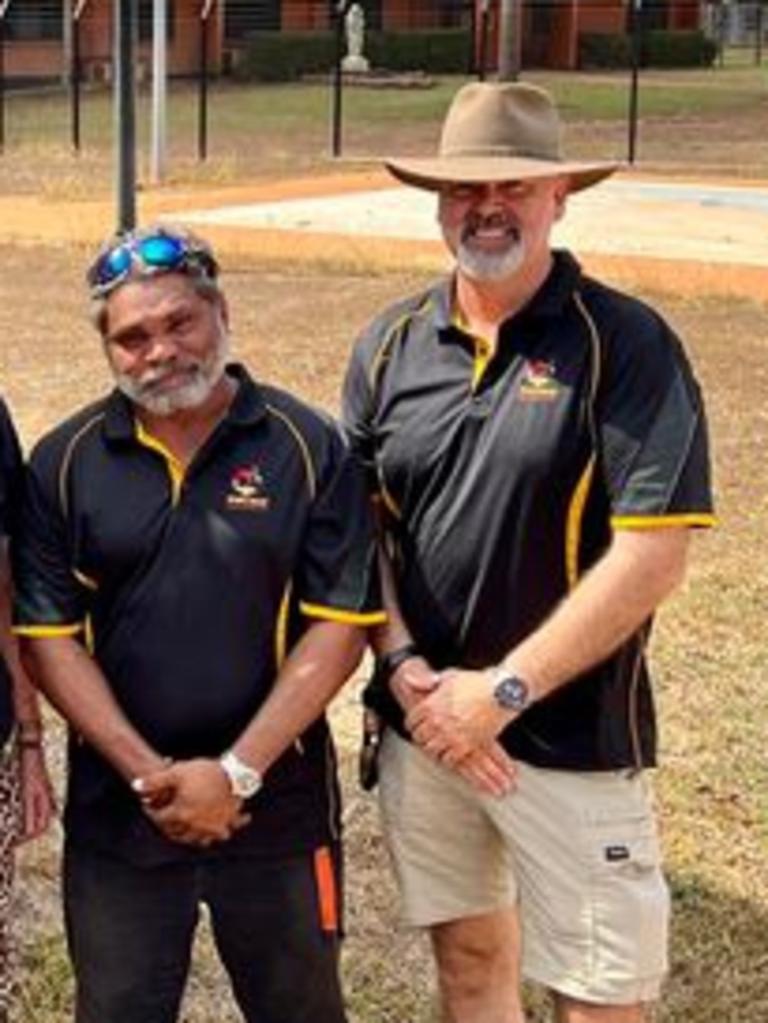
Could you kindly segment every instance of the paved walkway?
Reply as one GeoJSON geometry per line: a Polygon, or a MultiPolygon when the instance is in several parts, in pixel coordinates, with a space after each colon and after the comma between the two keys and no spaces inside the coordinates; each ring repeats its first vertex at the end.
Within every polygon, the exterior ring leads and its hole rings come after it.
{"type": "MultiPolygon", "coordinates": [[[[567,218],[555,230],[555,241],[582,253],[653,257],[703,262],[768,267],[768,187],[653,182],[621,177],[571,197],[567,218]]],[[[185,212],[185,222],[249,229],[435,242],[441,237],[435,220],[435,196],[413,188],[392,187],[382,189],[219,206],[185,212]]]]}
{"type": "MultiPolygon", "coordinates": [[[[253,183],[224,188],[149,189],[139,194],[139,219],[143,224],[161,217],[196,225],[215,244],[226,265],[252,259],[284,263],[346,264],[362,271],[372,268],[443,271],[448,261],[435,221],[435,199],[428,192],[396,186],[384,170],[345,173],[341,164],[330,173],[312,178],[253,183]]],[[[555,243],[572,248],[588,271],[620,285],[687,294],[735,295],[768,303],[768,182],[667,181],[625,173],[571,198],[567,215],[555,232],[555,243]]],[[[112,200],[70,202],[38,196],[0,196],[0,242],[57,244],[74,241],[94,246],[112,230],[115,214],[112,200]]]]}

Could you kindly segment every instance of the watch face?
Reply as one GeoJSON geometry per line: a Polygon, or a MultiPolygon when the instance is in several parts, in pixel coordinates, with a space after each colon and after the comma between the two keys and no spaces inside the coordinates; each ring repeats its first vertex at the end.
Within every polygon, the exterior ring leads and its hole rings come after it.
{"type": "Polygon", "coordinates": [[[527,684],[520,678],[513,676],[508,676],[498,682],[494,690],[494,696],[498,704],[506,710],[521,711],[526,707],[529,701],[529,690],[527,684]]]}
{"type": "Polygon", "coordinates": [[[219,762],[230,782],[233,794],[243,799],[247,799],[256,794],[262,785],[262,779],[260,773],[246,764],[230,752],[221,757],[219,762]]]}
{"type": "Polygon", "coordinates": [[[234,784],[235,794],[243,798],[249,798],[255,794],[259,789],[261,785],[261,779],[257,772],[246,769],[239,772],[234,784]]]}

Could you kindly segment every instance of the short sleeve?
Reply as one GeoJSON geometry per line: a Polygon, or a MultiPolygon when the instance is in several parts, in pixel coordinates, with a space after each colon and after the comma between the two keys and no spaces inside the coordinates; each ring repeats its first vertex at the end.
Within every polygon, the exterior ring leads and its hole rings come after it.
{"type": "Polygon", "coordinates": [[[5,404],[0,398],[0,536],[13,536],[19,516],[19,507],[21,499],[23,467],[21,453],[17,435],[11,417],[5,404]]]}
{"type": "Polygon", "coordinates": [[[364,468],[366,482],[369,492],[374,493],[378,489],[375,465],[376,442],[372,426],[373,398],[364,357],[364,347],[360,342],[354,350],[348,367],[342,390],[342,417],[343,427],[354,455],[364,468]]]}
{"type": "Polygon", "coordinates": [[[378,624],[384,621],[379,588],[376,549],[371,509],[366,490],[363,470],[343,439],[339,430],[330,426],[330,440],[320,472],[301,551],[297,588],[300,609],[307,616],[364,625],[378,624]]]}
{"type": "Polygon", "coordinates": [[[671,525],[706,526],[714,524],[707,425],[701,393],[681,344],[663,320],[644,306],[631,337],[614,337],[606,364],[598,402],[598,422],[604,474],[611,506],[611,521],[614,528],[648,528],[671,525]]]}
{"type": "Polygon", "coordinates": [[[65,521],[58,492],[58,470],[50,451],[37,449],[33,454],[25,475],[21,522],[17,537],[12,549],[15,585],[15,632],[30,637],[74,635],[83,629],[87,608],[85,590],[72,569],[67,525],[65,521]]]}

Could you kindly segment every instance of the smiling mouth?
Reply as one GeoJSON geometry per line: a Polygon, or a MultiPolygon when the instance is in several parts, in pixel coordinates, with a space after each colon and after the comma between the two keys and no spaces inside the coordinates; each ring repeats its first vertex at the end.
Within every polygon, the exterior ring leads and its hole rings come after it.
{"type": "Polygon", "coordinates": [[[199,369],[195,366],[184,368],[176,368],[158,377],[141,383],[142,391],[149,394],[163,393],[181,388],[187,385],[196,377],[199,369]]]}
{"type": "Polygon", "coordinates": [[[462,240],[464,244],[474,247],[491,248],[506,248],[520,241],[520,231],[515,225],[507,223],[469,224],[462,234],[462,240]]]}

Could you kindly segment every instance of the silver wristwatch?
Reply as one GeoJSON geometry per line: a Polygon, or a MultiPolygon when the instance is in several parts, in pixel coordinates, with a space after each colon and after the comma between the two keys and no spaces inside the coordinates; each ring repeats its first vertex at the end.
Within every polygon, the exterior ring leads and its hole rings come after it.
{"type": "Polygon", "coordinates": [[[247,799],[255,795],[263,785],[263,778],[259,772],[242,761],[231,749],[225,753],[219,758],[219,762],[230,783],[234,795],[243,799],[247,799]]]}
{"type": "Polygon", "coordinates": [[[496,703],[500,708],[506,711],[512,711],[518,714],[525,710],[532,701],[532,693],[528,683],[504,666],[500,666],[492,670],[491,677],[493,688],[493,696],[496,703]]]}

